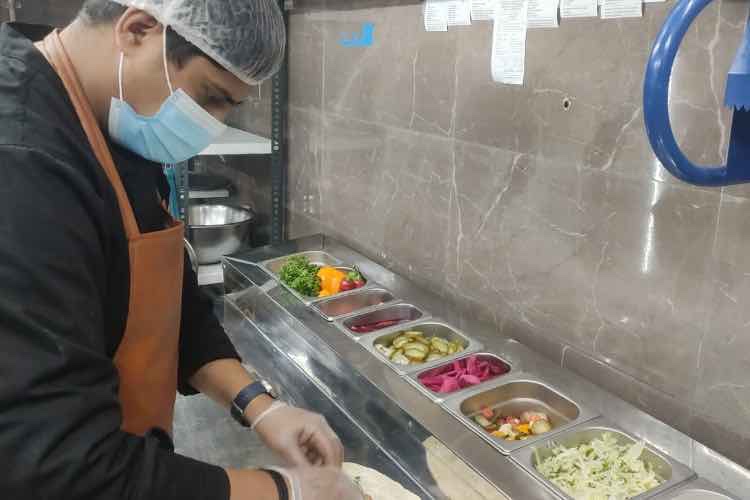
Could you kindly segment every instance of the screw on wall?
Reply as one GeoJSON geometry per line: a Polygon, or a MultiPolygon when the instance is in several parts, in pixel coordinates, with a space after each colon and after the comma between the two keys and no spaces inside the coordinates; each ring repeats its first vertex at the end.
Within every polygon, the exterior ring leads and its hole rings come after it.
{"type": "Polygon", "coordinates": [[[564,111],[569,111],[571,110],[573,106],[573,102],[569,97],[565,97],[562,101],[562,107],[564,111]]]}

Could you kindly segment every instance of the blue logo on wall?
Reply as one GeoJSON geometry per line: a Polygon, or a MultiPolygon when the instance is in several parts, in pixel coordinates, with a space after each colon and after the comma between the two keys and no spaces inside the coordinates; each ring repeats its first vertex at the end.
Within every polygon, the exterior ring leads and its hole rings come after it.
{"type": "Polygon", "coordinates": [[[374,40],[374,23],[363,23],[362,26],[361,33],[343,33],[340,42],[340,44],[345,47],[368,47],[372,45],[374,40]]]}

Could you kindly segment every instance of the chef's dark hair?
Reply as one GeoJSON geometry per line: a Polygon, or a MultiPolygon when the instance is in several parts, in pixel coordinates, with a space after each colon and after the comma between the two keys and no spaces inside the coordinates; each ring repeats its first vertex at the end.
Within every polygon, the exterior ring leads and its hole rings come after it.
{"type": "MultiPolygon", "coordinates": [[[[79,13],[79,18],[88,24],[94,26],[114,22],[119,19],[127,9],[127,7],[110,0],[85,0],[85,1],[79,13]]],[[[181,67],[191,58],[197,56],[204,56],[216,64],[213,59],[204,54],[201,50],[168,27],[167,32],[167,56],[170,61],[181,67]]]]}

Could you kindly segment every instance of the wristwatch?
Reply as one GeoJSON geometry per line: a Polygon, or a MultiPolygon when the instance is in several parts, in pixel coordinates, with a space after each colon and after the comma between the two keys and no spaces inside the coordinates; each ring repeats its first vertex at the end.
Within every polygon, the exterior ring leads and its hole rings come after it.
{"type": "Polygon", "coordinates": [[[246,420],[245,411],[252,401],[261,395],[265,394],[274,399],[278,399],[277,393],[273,388],[270,383],[262,379],[258,379],[241,390],[235,398],[232,403],[230,412],[232,416],[238,423],[244,427],[250,427],[251,423],[246,420]]]}

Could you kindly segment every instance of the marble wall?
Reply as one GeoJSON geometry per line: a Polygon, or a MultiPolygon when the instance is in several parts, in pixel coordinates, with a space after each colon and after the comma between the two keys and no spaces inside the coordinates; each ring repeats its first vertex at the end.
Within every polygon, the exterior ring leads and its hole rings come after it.
{"type": "MultiPolygon", "coordinates": [[[[297,5],[290,22],[290,236],[322,231],[336,235],[363,252],[463,306],[465,312],[495,324],[498,335],[513,336],[744,465],[750,465],[750,188],[700,189],[683,184],[667,174],[653,156],[644,133],[641,86],[650,45],[672,3],[648,5],[643,19],[565,21],[559,29],[528,32],[525,86],[494,85],[490,77],[491,25],[485,22],[440,33],[424,33],[420,5],[388,0],[316,0],[297,5]],[[365,48],[345,48],[338,43],[344,33],[358,31],[362,22],[375,22],[375,44],[365,48]]],[[[742,0],[714,1],[690,32],[675,67],[671,107],[675,132],[692,160],[703,163],[720,163],[727,145],[730,115],[721,108],[724,80],[744,25],[748,5],[742,0]]]]}

